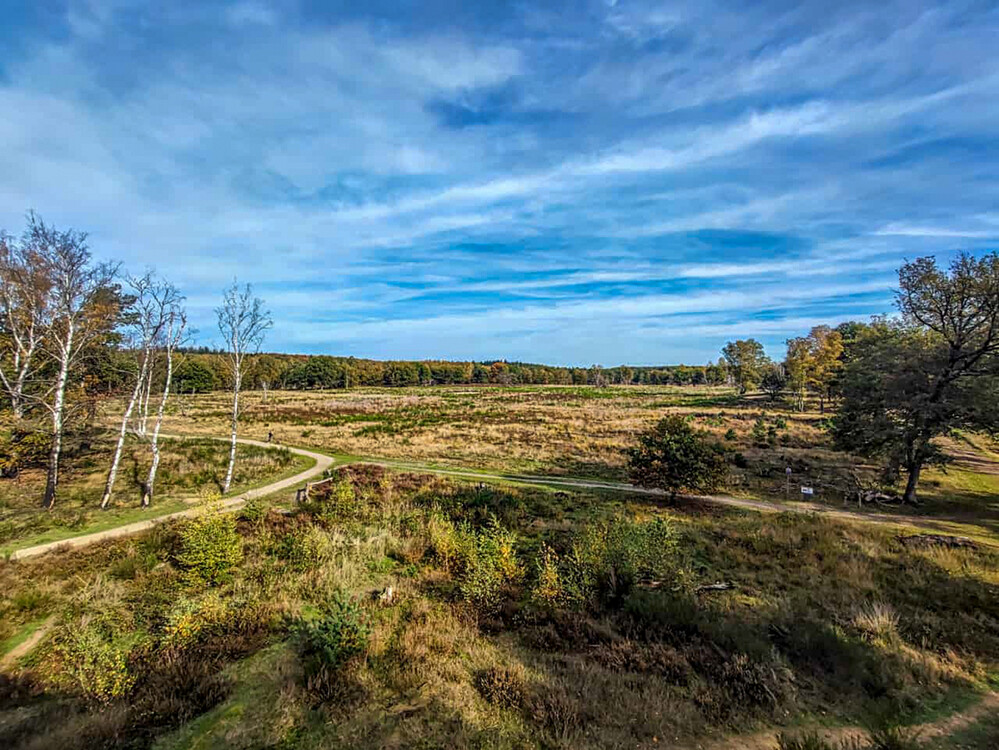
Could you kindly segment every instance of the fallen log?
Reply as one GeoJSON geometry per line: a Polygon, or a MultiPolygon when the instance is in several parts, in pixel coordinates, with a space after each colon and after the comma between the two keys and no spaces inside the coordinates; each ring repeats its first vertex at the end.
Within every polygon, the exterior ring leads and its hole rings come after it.
{"type": "Polygon", "coordinates": [[[695,593],[699,594],[717,591],[724,591],[732,589],[736,587],[730,582],[719,582],[712,584],[707,584],[699,586],[695,589],[695,593]]]}
{"type": "Polygon", "coordinates": [[[919,534],[901,537],[899,540],[903,546],[921,547],[940,546],[948,548],[957,548],[976,549],[978,545],[972,540],[966,537],[960,537],[947,535],[933,534],[919,534]]]}

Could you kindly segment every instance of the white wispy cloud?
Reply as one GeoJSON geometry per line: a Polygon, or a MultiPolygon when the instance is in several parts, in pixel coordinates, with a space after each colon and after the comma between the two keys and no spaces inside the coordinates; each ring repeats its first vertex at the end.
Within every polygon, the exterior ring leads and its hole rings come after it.
{"type": "Polygon", "coordinates": [[[994,237],[999,237],[999,230],[988,231],[965,229],[945,226],[915,225],[891,223],[875,231],[874,234],[880,236],[923,237],[963,238],[972,239],[984,239],[994,237]]]}
{"type": "Polygon", "coordinates": [[[234,273],[266,289],[276,315],[275,346],[350,346],[355,353],[386,356],[447,340],[446,354],[546,358],[622,359],[625,352],[658,359],[651,331],[687,348],[660,352],[672,359],[707,356],[727,330],[755,330],[777,342],[786,329],[831,314],[869,313],[872,304],[850,290],[889,299],[892,270],[904,256],[985,247],[996,235],[999,181],[993,145],[999,135],[999,65],[993,52],[999,12],[918,1],[897,6],[888,28],[874,9],[845,8],[834,14],[807,2],[780,16],[763,6],[595,2],[568,18],[545,7],[502,4],[476,24],[472,8],[452,18],[430,0],[420,12],[377,16],[359,7],[346,15],[246,0],[220,5],[160,5],[69,0],[62,23],[39,24],[8,14],[17,45],[3,61],[0,94],[0,226],[16,232],[24,209],[35,208],[56,223],[90,229],[95,251],[139,266],[152,263],[186,287],[203,330],[210,330],[211,298],[234,273]],[[773,302],[780,313],[760,319],[773,302]]]}

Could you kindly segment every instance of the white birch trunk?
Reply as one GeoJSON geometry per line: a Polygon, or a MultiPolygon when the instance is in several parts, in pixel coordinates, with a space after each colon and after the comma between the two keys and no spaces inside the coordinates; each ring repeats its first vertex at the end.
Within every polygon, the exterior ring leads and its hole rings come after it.
{"type": "Polygon", "coordinates": [[[100,507],[106,510],[112,495],[130,418],[144,387],[149,356],[147,352],[141,369],[129,401],[123,414],[120,425],[119,432],[100,507]]]}
{"type": "Polygon", "coordinates": [[[154,490],[155,479],[160,459],[160,451],[158,441],[166,404],[169,396],[172,373],[172,350],[168,348],[166,356],[166,378],[164,387],[157,411],[151,439],[152,462],[147,477],[142,498],[142,507],[149,507],[154,490]]]}
{"type": "Polygon", "coordinates": [[[141,413],[138,432],[141,436],[145,436],[147,432],[150,399],[153,375],[155,364],[153,360],[155,353],[151,350],[146,358],[150,361],[150,366],[147,368],[146,377],[140,403],[141,413]]]}
{"type": "Polygon", "coordinates": [[[241,382],[241,374],[239,365],[237,365],[234,379],[233,398],[233,403],[231,425],[230,453],[227,471],[222,490],[223,495],[229,491],[233,475],[236,456],[239,397],[241,382]]]}
{"type": "Polygon", "coordinates": [[[37,343],[37,339],[34,324],[30,327],[26,335],[28,340],[27,345],[17,331],[11,318],[9,326],[14,344],[13,361],[13,383],[0,368],[0,380],[8,396],[15,419],[20,420],[24,415],[24,387],[37,343]]]}
{"type": "Polygon", "coordinates": [[[33,352],[29,350],[25,358],[23,366],[19,368],[18,374],[14,388],[10,395],[12,409],[15,419],[20,420],[23,418],[24,410],[22,395],[24,391],[24,386],[31,357],[33,352]]]}
{"type": "Polygon", "coordinates": [[[60,367],[55,390],[52,411],[52,440],[47,475],[46,487],[42,506],[50,510],[54,505],[58,482],[59,464],[61,452],[63,411],[65,402],[65,392],[68,379],[69,368],[75,333],[75,323],[71,318],[67,325],[66,341],[60,353],[60,367]]]}

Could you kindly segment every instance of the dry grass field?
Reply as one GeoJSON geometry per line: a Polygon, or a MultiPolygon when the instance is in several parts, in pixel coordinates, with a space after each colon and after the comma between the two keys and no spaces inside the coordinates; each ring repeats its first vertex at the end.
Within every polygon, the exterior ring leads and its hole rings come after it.
{"type": "MultiPolygon", "coordinates": [[[[728,389],[692,389],[661,387],[609,388],[527,386],[523,387],[468,387],[464,386],[313,392],[270,392],[265,403],[260,393],[247,394],[243,433],[253,437],[265,437],[270,430],[278,442],[307,445],[335,453],[412,460],[503,471],[622,478],[623,463],[619,448],[667,407],[692,411],[719,408],[733,398],[728,389]]],[[[175,408],[167,423],[170,431],[224,432],[227,405],[224,393],[190,397],[175,408]]]]}
{"type": "MultiPolygon", "coordinates": [[[[884,516],[849,520],[802,513],[761,513],[688,498],[667,504],[661,497],[447,478],[411,469],[347,465],[300,507],[285,495],[250,504],[236,516],[213,514],[76,551],[0,565],[0,656],[14,654],[0,673],[0,747],[41,748],[78,744],[108,748],[551,748],[674,747],[689,750],[931,750],[996,748],[999,730],[992,716],[999,676],[999,548],[995,446],[982,436],[954,434],[945,441],[953,466],[927,473],[921,508],[863,511],[884,516]],[[909,521],[974,532],[975,545],[957,549],[911,543],[909,521]]],[[[643,428],[668,411],[682,412],[725,446],[728,493],[786,503],[784,469],[818,489],[817,503],[840,509],[851,482],[865,481],[876,469],[830,449],[820,415],[708,388],[456,387],[314,393],[247,394],[241,435],[333,452],[344,458],[386,458],[415,465],[624,480],[623,450],[643,428]]],[[[224,435],[225,395],[211,394],[177,400],[166,428],[171,434],[224,435]]],[[[185,450],[211,451],[211,442],[176,445],[176,493],[213,480],[195,473],[219,462],[206,454],[200,465],[185,450]]],[[[277,454],[262,451],[246,464],[265,474],[280,470],[277,454]]]]}
{"type": "Polygon", "coordinates": [[[907,546],[896,529],[790,514],[772,517],[689,502],[669,509],[650,499],[624,502],[608,496],[541,488],[492,488],[422,475],[361,468],[344,470],[331,490],[289,516],[250,507],[227,532],[221,519],[160,527],[148,535],[0,568],[0,616],[12,632],[4,648],[47,624],[46,636],[0,684],[0,742],[9,747],[46,748],[81,742],[88,747],[381,748],[389,747],[558,748],[650,747],[776,749],[780,730],[797,739],[809,731],[865,737],[862,748],[943,748],[957,735],[965,748],[994,748],[995,727],[977,706],[995,682],[999,663],[999,558],[994,548],[950,550],[907,546]],[[190,556],[211,538],[216,562],[207,572],[190,556]],[[919,741],[907,727],[928,724],[932,730],[919,741]]]}
{"type": "MultiPolygon", "coordinates": [[[[759,396],[740,399],[733,389],[716,387],[640,386],[585,387],[579,386],[474,387],[468,386],[314,392],[279,392],[246,394],[241,434],[263,440],[272,432],[276,442],[304,446],[343,456],[381,458],[507,473],[626,480],[624,448],[634,443],[636,434],[669,411],[684,414],[727,448],[730,477],[724,490],[735,495],[777,501],[800,499],[801,485],[814,488],[813,501],[841,506],[861,484],[874,481],[877,468],[831,449],[823,421],[830,415],[814,410],[799,413],[759,396]],[[792,467],[790,483],[784,474],[792,467]]],[[[922,488],[925,503],[917,515],[946,515],[989,524],[999,521],[999,448],[983,436],[956,435],[944,442],[955,461],[945,470],[926,470],[922,488]]],[[[220,393],[179,398],[168,419],[168,429],[175,433],[220,435],[226,433],[227,397],[220,393]]]]}

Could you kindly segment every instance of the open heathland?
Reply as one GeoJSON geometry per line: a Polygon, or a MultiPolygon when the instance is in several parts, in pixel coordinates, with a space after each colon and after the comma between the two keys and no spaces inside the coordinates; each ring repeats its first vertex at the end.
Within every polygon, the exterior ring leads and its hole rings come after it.
{"type": "MultiPolygon", "coordinates": [[[[764,748],[993,747],[997,737],[988,710],[999,673],[999,536],[995,534],[996,448],[983,434],[954,433],[940,442],[953,462],[924,476],[923,502],[917,508],[854,502],[877,468],[831,448],[822,413],[712,387],[454,387],[246,394],[240,435],[334,453],[343,463],[300,504],[290,492],[252,501],[233,514],[211,509],[225,461],[225,406],[222,394],[184,395],[168,411],[165,432],[192,438],[166,441],[160,509],[188,500],[207,504],[199,517],[163,524],[141,535],[0,565],[1,745],[33,749],[83,742],[89,747],[601,747],[764,748]],[[741,509],[712,500],[627,492],[627,454],[637,434],[666,413],[679,414],[719,444],[725,470],[718,496],[767,509],[741,509]],[[530,478],[579,484],[528,485],[530,478]],[[816,492],[804,503],[798,491],[804,484],[816,492]],[[464,470],[464,479],[430,472],[464,470]],[[954,530],[972,536],[952,546],[954,530]]],[[[298,458],[281,449],[241,445],[235,485],[245,487],[296,471],[298,458]]],[[[71,449],[64,507],[92,522],[101,476],[71,449]]],[[[142,477],[143,443],[129,442],[122,476],[142,477]]],[[[32,476],[28,471],[0,487],[12,499],[32,476]]],[[[119,491],[123,514],[139,487],[125,478],[119,491]]]]}
{"type": "Polygon", "coordinates": [[[46,635],[4,680],[0,735],[6,747],[47,747],[82,741],[89,747],[521,747],[700,746],[736,733],[859,725],[898,728],[972,707],[991,686],[999,659],[999,551],[989,546],[955,549],[906,545],[895,528],[791,514],[764,515],[683,501],[677,506],[544,488],[499,488],[371,467],[344,468],[290,516],[254,505],[235,515],[214,515],[158,528],[143,536],[0,568],[5,649],[47,623],[46,635]]]}
{"type": "MultiPolygon", "coordinates": [[[[733,388],[706,386],[541,386],[499,387],[440,386],[386,389],[365,388],[345,391],[247,393],[242,419],[244,436],[307,447],[348,458],[385,459],[437,466],[494,472],[623,481],[627,479],[625,449],[634,443],[636,435],[667,412],[681,414],[724,446],[728,468],[724,491],[737,495],[775,501],[802,499],[801,486],[814,490],[804,499],[841,506],[875,481],[878,468],[859,458],[834,450],[827,429],[832,412],[821,413],[817,401],[801,412],[760,395],[741,398],[733,388]]],[[[986,436],[956,431],[940,441],[953,460],[946,467],[929,469],[923,475],[923,504],[917,509],[892,507],[892,512],[952,516],[999,531],[999,447],[986,436]]],[[[181,397],[166,420],[171,433],[223,435],[227,416],[225,395],[220,393],[181,397]]]]}

